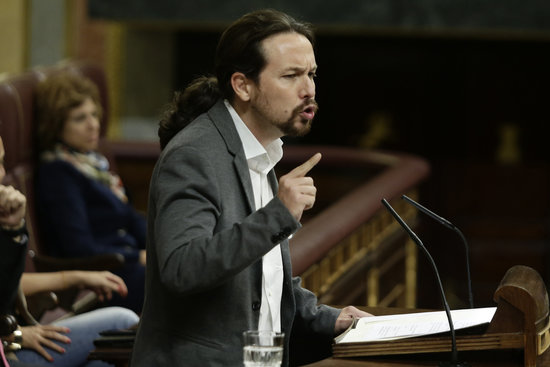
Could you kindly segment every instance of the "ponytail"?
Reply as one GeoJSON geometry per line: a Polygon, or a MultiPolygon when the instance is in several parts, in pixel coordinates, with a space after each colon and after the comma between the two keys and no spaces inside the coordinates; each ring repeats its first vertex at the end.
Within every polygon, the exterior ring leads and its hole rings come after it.
{"type": "Polygon", "coordinates": [[[175,92],[173,100],[166,108],[159,124],[158,135],[160,139],[160,144],[162,150],[174,136],[197,117],[212,107],[222,96],[219,88],[217,78],[202,76],[191,82],[183,92],[175,92]]]}

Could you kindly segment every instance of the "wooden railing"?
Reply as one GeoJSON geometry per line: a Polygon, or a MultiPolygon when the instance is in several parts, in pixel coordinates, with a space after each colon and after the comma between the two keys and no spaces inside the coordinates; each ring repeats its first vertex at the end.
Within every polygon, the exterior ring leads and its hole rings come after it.
{"type": "Polygon", "coordinates": [[[321,302],[332,304],[358,304],[372,306],[387,306],[414,307],[416,303],[416,246],[407,239],[405,233],[381,204],[381,199],[386,197],[409,224],[414,225],[416,218],[416,210],[398,198],[402,193],[417,199],[417,187],[429,174],[429,165],[422,159],[411,155],[359,150],[337,147],[285,147],[285,159],[281,164],[291,167],[304,161],[317,151],[321,151],[324,157],[311,175],[315,179],[317,175],[329,177],[334,169],[355,177],[356,186],[350,190],[349,178],[344,178],[344,191],[338,189],[338,174],[332,175],[330,187],[322,187],[327,183],[316,180],[319,198],[323,197],[323,190],[330,190],[333,201],[309,218],[291,240],[291,251],[294,275],[301,275],[305,287],[316,293],[321,302]]]}

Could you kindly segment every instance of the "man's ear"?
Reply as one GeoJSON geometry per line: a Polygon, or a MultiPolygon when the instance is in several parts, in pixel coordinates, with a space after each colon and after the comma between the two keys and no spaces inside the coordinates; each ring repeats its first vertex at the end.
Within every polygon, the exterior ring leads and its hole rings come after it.
{"type": "Polygon", "coordinates": [[[250,95],[251,89],[251,80],[246,77],[243,73],[239,72],[234,72],[231,77],[231,84],[234,91],[235,92],[235,96],[244,102],[248,102],[252,96],[250,95]]]}

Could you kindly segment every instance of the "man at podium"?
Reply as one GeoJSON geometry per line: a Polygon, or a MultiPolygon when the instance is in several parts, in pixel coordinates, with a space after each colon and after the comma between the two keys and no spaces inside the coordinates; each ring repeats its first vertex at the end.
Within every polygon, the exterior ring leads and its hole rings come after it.
{"type": "Polygon", "coordinates": [[[369,314],[350,306],[341,310],[318,304],[314,294],[302,288],[298,278],[292,278],[288,238],[299,229],[302,213],[314,205],[316,193],[312,178],[306,175],[322,157],[319,153],[277,181],[273,168],[283,155],[281,137],[307,134],[317,111],[314,80],[317,69],[313,48],[314,37],[312,27],[276,10],[259,10],[245,15],[232,24],[222,35],[217,48],[215,77],[200,77],[181,93],[177,93],[159,128],[162,151],[152,176],[148,214],[146,297],[131,363],[132,367],[151,366],[238,366],[243,364],[242,333],[249,329],[282,331],[286,335],[283,364],[288,365],[288,342],[292,329],[316,334],[329,340],[349,326],[354,316],[361,317],[369,314]]]}

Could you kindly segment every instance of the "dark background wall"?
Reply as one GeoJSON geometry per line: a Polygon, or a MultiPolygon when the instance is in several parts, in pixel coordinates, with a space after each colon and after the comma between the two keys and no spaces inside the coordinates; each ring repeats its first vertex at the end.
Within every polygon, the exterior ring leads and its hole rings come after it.
{"type": "Polygon", "coordinates": [[[317,25],[331,25],[352,26],[350,25],[408,28],[414,27],[468,29],[476,28],[485,29],[521,29],[541,30],[550,28],[550,4],[543,0],[464,0],[460,1],[448,0],[341,0],[337,1],[295,0],[211,0],[191,1],[169,0],[89,0],[89,15],[98,18],[136,21],[137,20],[182,23],[226,23],[234,20],[244,13],[256,9],[270,7],[275,8],[305,19],[317,25]]]}
{"type": "MultiPolygon", "coordinates": [[[[232,1],[121,1],[89,0],[90,16],[130,22],[141,32],[164,30],[172,34],[174,66],[171,89],[180,89],[198,75],[212,72],[214,50],[219,36],[226,24],[249,10],[266,6],[275,7],[312,22],[317,26],[316,56],[318,64],[317,95],[321,110],[308,137],[286,142],[290,144],[325,144],[406,151],[423,156],[430,161],[433,169],[431,177],[422,187],[421,197],[424,204],[448,219],[463,230],[470,243],[476,306],[492,305],[492,295],[504,273],[512,265],[523,264],[535,267],[548,282],[550,278],[549,254],[550,206],[549,101],[550,72],[550,3],[543,1],[455,1],[451,0],[303,1],[254,2],[232,1]]],[[[437,261],[452,307],[464,306],[467,300],[462,247],[458,236],[426,219],[418,232],[437,261]]],[[[419,307],[440,307],[434,278],[426,261],[420,256],[419,289],[419,307]]]]}
{"type": "MultiPolygon", "coordinates": [[[[550,164],[547,139],[550,135],[548,107],[550,76],[550,47],[549,40],[383,34],[359,33],[343,34],[318,33],[316,57],[319,65],[316,94],[321,109],[309,136],[287,143],[306,144],[326,144],[406,151],[428,158],[434,171],[422,189],[423,203],[461,227],[472,246],[472,270],[478,304],[491,305],[493,293],[507,268],[519,263],[535,267],[548,278],[549,270],[547,262],[550,200],[550,164]]],[[[455,306],[466,302],[463,251],[458,236],[426,220],[420,234],[436,259],[449,292],[456,294],[455,306]]],[[[205,32],[181,32],[178,37],[177,65],[187,65],[178,70],[177,87],[181,88],[197,74],[211,71],[211,62],[218,34],[205,32]],[[189,56],[187,49],[206,57],[197,59],[189,56]]],[[[434,307],[439,301],[428,264],[420,257],[420,305],[434,307]]]]}

